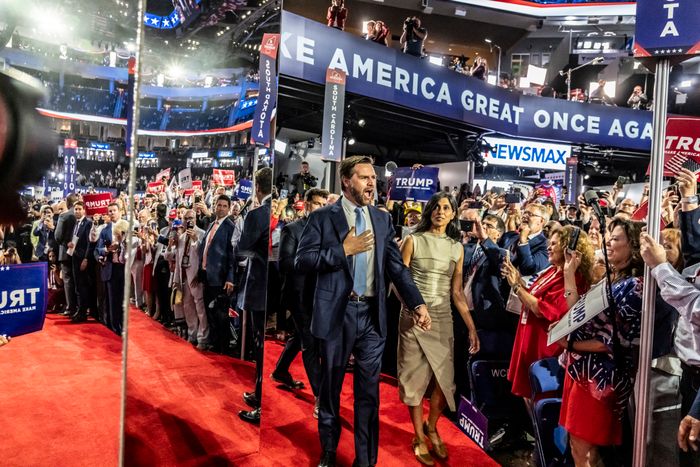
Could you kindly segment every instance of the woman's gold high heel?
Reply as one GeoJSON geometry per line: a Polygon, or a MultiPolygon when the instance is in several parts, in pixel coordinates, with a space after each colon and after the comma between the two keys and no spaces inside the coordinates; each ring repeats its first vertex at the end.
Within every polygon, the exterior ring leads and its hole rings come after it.
{"type": "Polygon", "coordinates": [[[434,465],[434,461],[426,445],[423,441],[418,438],[413,438],[412,443],[413,451],[416,458],[420,462],[425,465],[432,466],[434,465]]]}
{"type": "Polygon", "coordinates": [[[429,438],[432,444],[434,453],[438,458],[442,460],[447,459],[448,453],[445,445],[439,435],[436,428],[436,431],[430,431],[426,421],[423,426],[425,435],[429,438]]]}

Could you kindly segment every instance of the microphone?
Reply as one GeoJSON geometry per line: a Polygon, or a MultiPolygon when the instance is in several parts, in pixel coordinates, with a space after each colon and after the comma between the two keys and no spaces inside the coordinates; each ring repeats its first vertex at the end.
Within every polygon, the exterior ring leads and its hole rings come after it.
{"type": "Polygon", "coordinates": [[[385,168],[386,172],[392,173],[395,172],[398,167],[396,163],[394,161],[390,161],[385,164],[385,168]]]}
{"type": "Polygon", "coordinates": [[[597,57],[593,59],[593,63],[596,64],[600,63],[604,61],[604,57],[600,56],[602,57],[597,57]]]}
{"type": "Polygon", "coordinates": [[[599,203],[599,198],[597,194],[594,190],[589,190],[584,193],[584,197],[586,204],[594,210],[594,212],[599,219],[604,217],[601,207],[599,203]]]}

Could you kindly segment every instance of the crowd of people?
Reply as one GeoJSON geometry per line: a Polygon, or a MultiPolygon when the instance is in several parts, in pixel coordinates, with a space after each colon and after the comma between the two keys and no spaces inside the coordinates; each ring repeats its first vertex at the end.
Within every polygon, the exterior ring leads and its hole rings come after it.
{"type": "MultiPolygon", "coordinates": [[[[230,197],[225,187],[210,186],[186,196],[177,186],[131,201],[123,194],[111,202],[106,215],[87,216],[79,194],[71,194],[56,204],[41,198],[29,206],[30,224],[0,227],[3,264],[43,260],[49,263],[50,311],[62,313],[77,323],[96,318],[118,334],[122,331],[124,281],[132,281],[131,304],[167,326],[199,349],[233,355],[239,347],[240,313],[249,313],[253,344],[249,358],[262,363],[262,344],[269,319],[274,316],[277,330],[286,334],[286,345],[272,373],[272,379],[293,390],[304,385],[290,373],[290,364],[300,352],[316,403],[314,408],[323,452],[319,465],[334,465],[340,430],[338,401],[348,360],[354,362],[356,422],[355,449],[359,466],[377,463],[379,373],[387,369],[386,353],[392,358],[400,393],[413,425],[412,448],[417,460],[429,466],[447,457],[449,449],[437,433],[437,422],[446,408],[454,413],[459,395],[470,395],[465,371],[469,359],[508,360],[512,395],[531,404],[530,365],[545,358],[557,358],[564,371],[560,423],[569,434],[570,451],[576,465],[615,464],[630,443],[624,437],[636,375],[641,323],[644,263],[650,266],[659,286],[652,349],[656,375],[652,387],[655,394],[679,386],[682,421],[678,435],[681,448],[697,448],[698,412],[695,400],[700,361],[694,315],[700,294],[693,283],[700,263],[699,216],[696,176],[683,168],[662,198],[664,229],[659,244],[648,235],[637,213],[649,192],[636,199],[622,196],[624,185],[602,194],[604,207],[589,203],[581,196],[576,206],[558,202],[551,191],[539,188],[526,195],[476,187],[444,187],[425,204],[393,200],[378,189],[372,159],[355,155],[340,163],[341,194],[321,190],[305,161],[291,180],[279,178],[274,188],[271,168],[263,168],[255,174],[255,193],[246,201],[230,197]],[[611,306],[559,341],[548,346],[547,333],[590,289],[609,280],[611,306]],[[127,246],[128,217],[134,220],[133,244],[127,246]],[[430,397],[430,412],[424,415],[421,401],[430,397]]],[[[242,395],[252,410],[240,413],[243,419],[257,423],[260,417],[262,365],[257,365],[255,390],[242,395]]],[[[514,438],[522,437],[529,424],[514,414],[507,429],[514,438]]],[[[671,443],[671,433],[657,433],[656,443],[671,443]]],[[[689,462],[689,454],[682,453],[679,462],[689,462]]]]}

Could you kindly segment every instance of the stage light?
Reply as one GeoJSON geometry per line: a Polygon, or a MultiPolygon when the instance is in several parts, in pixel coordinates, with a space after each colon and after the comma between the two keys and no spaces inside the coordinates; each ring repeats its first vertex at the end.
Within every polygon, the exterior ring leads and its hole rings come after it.
{"type": "Polygon", "coordinates": [[[348,145],[352,146],[353,145],[357,142],[356,141],[355,137],[351,134],[349,134],[347,141],[348,145]]]}
{"type": "Polygon", "coordinates": [[[485,41],[483,42],[490,44],[492,44],[492,40],[487,38],[483,40],[485,41]]]}
{"type": "Polygon", "coordinates": [[[430,63],[436,65],[441,66],[443,65],[443,61],[442,57],[433,56],[429,56],[429,61],[430,63]]]}
{"type": "Polygon", "coordinates": [[[178,79],[183,76],[184,72],[184,71],[181,66],[176,64],[171,64],[173,65],[170,65],[166,72],[168,76],[174,79],[178,79]]]}
{"type": "Polygon", "coordinates": [[[692,80],[684,80],[680,82],[679,87],[680,88],[688,88],[692,86],[692,80]]]}
{"type": "Polygon", "coordinates": [[[365,119],[361,118],[358,121],[358,126],[363,127],[364,127],[366,123],[365,119]]]}

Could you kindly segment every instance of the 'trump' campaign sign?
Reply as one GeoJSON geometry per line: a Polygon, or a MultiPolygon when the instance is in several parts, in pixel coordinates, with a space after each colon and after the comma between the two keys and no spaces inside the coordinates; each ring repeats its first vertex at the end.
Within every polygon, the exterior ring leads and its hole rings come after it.
{"type": "Polygon", "coordinates": [[[260,78],[260,86],[257,104],[256,105],[251,134],[251,138],[254,143],[269,147],[270,139],[270,125],[275,112],[277,95],[277,74],[276,69],[277,55],[280,38],[280,34],[270,34],[266,33],[263,36],[260,54],[259,74],[260,78]]]}
{"type": "Polygon", "coordinates": [[[489,164],[515,167],[557,170],[564,170],[566,166],[566,160],[571,154],[571,146],[557,144],[501,138],[484,137],[483,140],[492,147],[485,151],[484,158],[489,164]]]}
{"type": "Polygon", "coordinates": [[[489,448],[488,431],[488,419],[467,399],[461,395],[461,400],[458,408],[459,426],[462,431],[480,447],[485,450],[489,448]]]}
{"type": "Polygon", "coordinates": [[[215,184],[223,186],[235,186],[235,171],[233,170],[218,169],[214,168],[213,171],[212,180],[215,184]]]}
{"type": "Polygon", "coordinates": [[[636,25],[634,51],[636,57],[653,57],[687,55],[692,55],[700,53],[700,10],[697,0],[636,0],[636,25]]]}
{"type": "Polygon", "coordinates": [[[322,142],[322,149],[321,154],[324,159],[334,161],[340,161],[343,154],[343,130],[346,74],[343,70],[328,69],[326,76],[325,96],[324,100],[322,142]]]}
{"type": "Polygon", "coordinates": [[[394,200],[426,202],[437,192],[439,168],[434,167],[423,167],[414,171],[412,168],[397,168],[392,177],[389,198],[394,200]]]}
{"type": "Polygon", "coordinates": [[[379,45],[283,10],[282,15],[283,30],[280,46],[280,73],[320,84],[325,83],[327,68],[343,70],[347,75],[347,92],[378,99],[516,137],[594,144],[647,151],[651,148],[652,128],[651,113],[622,108],[580,103],[534,96],[522,96],[463,75],[443,67],[435,67],[419,59],[379,45]]]}
{"type": "Polygon", "coordinates": [[[41,330],[43,326],[47,303],[48,271],[47,262],[4,266],[0,266],[0,333],[13,337],[41,330]]]}
{"type": "Polygon", "coordinates": [[[252,180],[243,179],[239,181],[239,186],[236,192],[236,196],[240,199],[246,200],[252,195],[253,185],[252,180]]]}
{"type": "Polygon", "coordinates": [[[85,209],[85,213],[87,216],[91,216],[95,214],[100,214],[104,215],[108,214],[108,206],[111,201],[112,197],[111,193],[97,193],[95,194],[84,194],[83,198],[85,209]]]}
{"type": "Polygon", "coordinates": [[[664,161],[664,176],[671,177],[675,177],[681,168],[689,169],[695,172],[700,164],[700,118],[690,117],[670,117],[667,119],[664,161]]]}

